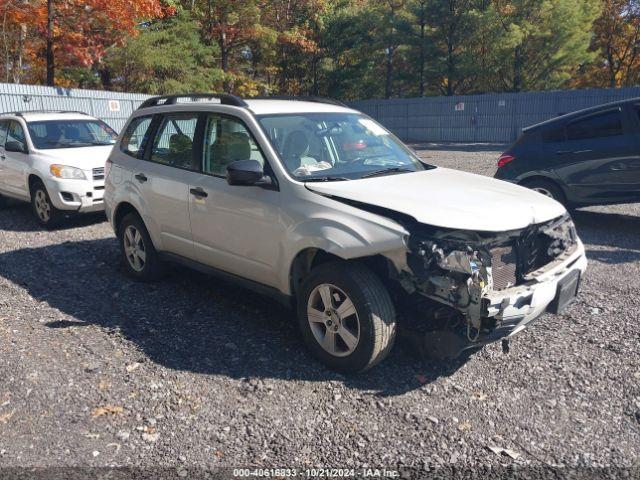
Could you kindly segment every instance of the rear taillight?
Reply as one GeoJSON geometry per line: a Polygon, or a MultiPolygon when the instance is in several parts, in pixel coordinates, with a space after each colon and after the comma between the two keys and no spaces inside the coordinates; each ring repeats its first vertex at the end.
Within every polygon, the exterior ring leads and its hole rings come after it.
{"type": "Polygon", "coordinates": [[[104,173],[104,177],[105,179],[108,177],[110,169],[112,165],[112,161],[109,159],[108,159],[105,164],[104,173]]]}
{"type": "Polygon", "coordinates": [[[513,161],[516,157],[512,155],[504,153],[500,157],[497,163],[498,168],[504,167],[504,166],[513,161]]]}

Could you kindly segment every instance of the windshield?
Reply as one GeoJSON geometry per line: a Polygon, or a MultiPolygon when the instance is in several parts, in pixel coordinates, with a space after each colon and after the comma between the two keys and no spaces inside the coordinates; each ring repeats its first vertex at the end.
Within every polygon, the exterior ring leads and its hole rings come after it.
{"type": "Polygon", "coordinates": [[[35,148],[40,149],[53,149],[82,147],[100,145],[114,145],[117,135],[113,129],[103,122],[99,120],[49,120],[47,121],[35,121],[27,123],[28,129],[35,148]]]}
{"type": "Polygon", "coordinates": [[[381,175],[419,171],[434,167],[424,164],[399,140],[376,122],[362,114],[350,113],[296,113],[258,116],[258,120],[270,139],[274,147],[279,153],[284,165],[290,174],[300,181],[315,181],[348,180],[381,175]]]}

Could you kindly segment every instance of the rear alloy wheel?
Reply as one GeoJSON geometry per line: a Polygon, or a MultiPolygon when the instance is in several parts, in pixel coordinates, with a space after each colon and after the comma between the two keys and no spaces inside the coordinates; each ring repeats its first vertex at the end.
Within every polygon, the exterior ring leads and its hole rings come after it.
{"type": "Polygon", "coordinates": [[[140,217],[135,213],[130,213],[124,217],[118,229],[118,233],[123,261],[128,274],[134,278],[146,281],[152,281],[158,279],[161,275],[163,270],[162,265],[146,228],[140,217]]]}
{"type": "Polygon", "coordinates": [[[308,347],[317,358],[329,367],[340,372],[351,373],[364,371],[372,367],[384,359],[392,348],[396,331],[395,310],[388,292],[378,277],[365,267],[356,264],[338,263],[329,263],[320,266],[313,270],[303,284],[298,295],[298,316],[302,335],[308,347]]]}
{"type": "Polygon", "coordinates": [[[550,181],[546,181],[541,179],[536,179],[529,182],[524,183],[524,186],[539,193],[555,200],[563,204],[566,204],[566,198],[563,192],[557,185],[550,181]]]}
{"type": "Polygon", "coordinates": [[[52,228],[58,225],[63,217],[63,212],[55,207],[52,203],[48,193],[44,185],[41,181],[36,181],[31,188],[31,202],[34,213],[39,223],[47,228],[52,228]]]}

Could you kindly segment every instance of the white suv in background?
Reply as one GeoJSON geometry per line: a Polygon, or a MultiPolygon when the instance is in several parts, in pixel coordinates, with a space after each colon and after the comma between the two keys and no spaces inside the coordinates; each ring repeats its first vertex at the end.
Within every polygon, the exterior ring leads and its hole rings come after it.
{"type": "Polygon", "coordinates": [[[374,120],[337,102],[319,99],[242,99],[234,96],[201,94],[150,98],[132,115],[106,165],[105,211],[120,241],[123,262],[130,275],[146,281],[159,277],[163,261],[178,262],[271,294],[296,308],[302,335],[310,350],[329,367],[348,372],[364,371],[383,359],[392,347],[398,322],[404,322],[420,344],[435,356],[449,358],[520,331],[545,312],[560,312],[575,296],[588,260],[571,219],[561,204],[534,191],[494,179],[428,165],[374,120]]]}
{"type": "Polygon", "coordinates": [[[0,115],[0,203],[4,197],[31,202],[37,221],[47,227],[53,227],[66,215],[71,213],[103,211],[104,175],[104,166],[117,136],[115,132],[101,120],[79,112],[29,112],[4,113],[0,115]]]}

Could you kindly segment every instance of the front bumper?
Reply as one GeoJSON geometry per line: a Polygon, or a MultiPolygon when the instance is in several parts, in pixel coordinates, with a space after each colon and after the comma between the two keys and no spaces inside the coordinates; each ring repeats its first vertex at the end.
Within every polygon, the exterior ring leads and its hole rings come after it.
{"type": "Polygon", "coordinates": [[[50,178],[45,181],[46,188],[53,204],[57,209],[67,211],[74,211],[80,213],[100,212],[104,210],[104,180],[86,180],[66,179],[50,178]]]}
{"type": "Polygon", "coordinates": [[[443,360],[457,358],[466,351],[474,351],[490,343],[513,336],[534,323],[541,316],[555,307],[554,302],[557,298],[559,285],[563,284],[579,271],[581,277],[586,270],[587,261],[583,244],[578,240],[577,248],[570,254],[532,273],[526,284],[521,285],[483,295],[481,300],[486,309],[482,321],[483,325],[492,325],[488,328],[482,328],[475,339],[470,340],[468,330],[461,330],[436,329],[416,334],[409,332],[413,342],[417,343],[427,356],[443,360]]]}
{"type": "Polygon", "coordinates": [[[574,271],[578,270],[581,276],[586,271],[587,263],[584,246],[579,239],[578,244],[574,252],[561,260],[550,264],[533,273],[530,281],[522,285],[484,295],[483,300],[487,305],[488,316],[496,318],[496,327],[510,325],[507,334],[511,336],[526,328],[530,323],[546,312],[556,297],[559,283],[574,271]]]}

